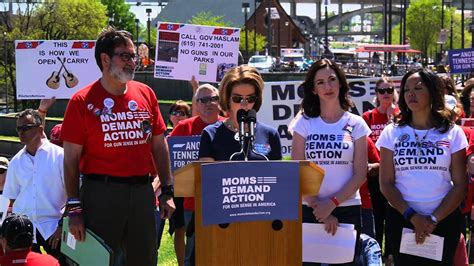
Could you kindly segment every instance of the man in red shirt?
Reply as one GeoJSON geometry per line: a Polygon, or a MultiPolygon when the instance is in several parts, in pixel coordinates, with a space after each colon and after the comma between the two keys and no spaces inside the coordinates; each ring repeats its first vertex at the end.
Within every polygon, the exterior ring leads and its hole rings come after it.
{"type": "Polygon", "coordinates": [[[0,265],[5,266],[13,265],[18,266],[52,266],[59,265],[59,263],[56,259],[49,255],[36,253],[31,251],[33,240],[33,224],[26,216],[14,214],[5,219],[0,230],[1,237],[0,241],[2,248],[0,252],[1,253],[0,260],[0,265]]]}
{"type": "Polygon", "coordinates": [[[113,250],[116,263],[141,266],[156,265],[155,197],[151,183],[150,173],[154,172],[155,164],[162,186],[162,193],[160,197],[161,218],[169,218],[174,210],[169,153],[164,137],[166,126],[159,110],[156,96],[152,89],[143,83],[133,81],[136,56],[131,34],[108,26],[99,36],[95,46],[95,59],[103,75],[100,79],[75,93],[69,101],[62,127],[61,135],[64,151],[65,180],[68,197],[67,208],[70,219],[69,230],[79,242],[84,240],[84,226],[88,227],[102,238],[113,250]],[[79,195],[79,174],[83,174],[81,192],[79,195]]]}
{"type": "MultiPolygon", "coordinates": [[[[200,135],[205,127],[218,121],[224,119],[219,116],[219,109],[218,105],[219,99],[217,88],[209,84],[204,84],[197,88],[195,95],[196,103],[193,105],[198,115],[181,121],[177,125],[170,134],[169,137],[178,136],[191,136],[200,135]]],[[[194,208],[194,198],[184,198],[184,205],[185,224],[188,225],[191,219],[194,208]]],[[[185,255],[185,265],[189,265],[190,256],[194,246],[194,235],[187,237],[185,255]]]]}

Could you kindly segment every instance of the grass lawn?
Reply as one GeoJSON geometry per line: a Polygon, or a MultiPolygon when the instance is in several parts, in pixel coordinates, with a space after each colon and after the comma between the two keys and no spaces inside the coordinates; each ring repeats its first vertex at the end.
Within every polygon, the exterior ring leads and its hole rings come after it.
{"type": "Polygon", "coordinates": [[[169,235],[168,230],[169,226],[168,221],[167,219],[162,237],[158,257],[158,265],[163,266],[173,266],[178,265],[176,259],[173,242],[173,237],[169,235]]]}

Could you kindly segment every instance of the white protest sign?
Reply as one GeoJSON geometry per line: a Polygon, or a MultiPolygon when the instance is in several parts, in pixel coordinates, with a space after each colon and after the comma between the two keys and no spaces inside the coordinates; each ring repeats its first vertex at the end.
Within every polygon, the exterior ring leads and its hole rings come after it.
{"type": "Polygon", "coordinates": [[[26,40],[16,40],[15,45],[16,73],[17,91],[17,99],[40,99],[56,97],[58,99],[68,99],[79,89],[97,80],[101,75],[94,56],[94,51],[95,41],[53,40],[40,40],[36,41],[26,40]]]}
{"type": "MultiPolygon", "coordinates": [[[[258,114],[258,120],[263,122],[277,129],[278,133],[280,134],[283,156],[289,156],[291,152],[291,145],[292,137],[288,130],[288,126],[300,109],[301,100],[304,95],[304,91],[301,85],[303,81],[286,81],[284,82],[266,82],[263,94],[263,103],[258,114]]],[[[375,84],[380,78],[365,78],[363,79],[348,79],[350,89],[349,93],[350,99],[354,102],[355,106],[352,110],[353,113],[360,115],[364,112],[373,108],[375,104],[373,101],[375,96],[375,84]]],[[[392,77],[396,88],[398,89],[400,85],[401,77],[392,77]]]]}
{"type": "Polygon", "coordinates": [[[159,22],[157,29],[157,37],[154,78],[186,80],[190,80],[193,75],[200,81],[211,82],[217,82],[221,80],[226,72],[237,65],[238,59],[240,36],[240,29],[236,28],[228,28],[159,22]]]}

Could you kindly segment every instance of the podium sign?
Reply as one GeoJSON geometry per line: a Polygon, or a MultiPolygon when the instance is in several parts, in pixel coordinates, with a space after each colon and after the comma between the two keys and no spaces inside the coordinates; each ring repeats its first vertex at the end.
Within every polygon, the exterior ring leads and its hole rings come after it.
{"type": "Polygon", "coordinates": [[[244,168],[241,164],[231,163],[214,163],[202,165],[202,179],[201,184],[202,188],[202,219],[203,225],[221,224],[238,222],[284,220],[298,220],[299,202],[299,162],[278,162],[254,161],[246,163],[244,168]]]}
{"type": "MultiPolygon", "coordinates": [[[[210,266],[257,265],[262,266],[285,265],[301,265],[302,259],[302,222],[301,199],[302,195],[317,195],[324,177],[324,170],[313,163],[308,161],[285,161],[217,162],[213,163],[200,161],[191,163],[175,171],[175,196],[195,197],[195,254],[196,266],[210,266]],[[296,210],[298,219],[292,220],[272,220],[225,223],[217,225],[203,225],[203,216],[208,216],[209,208],[209,201],[220,201],[221,209],[223,200],[222,177],[258,177],[263,180],[277,181],[271,183],[271,189],[279,199],[273,199],[273,195],[264,194],[264,202],[274,202],[278,208],[285,208],[280,199],[285,198],[289,199],[282,202],[295,202],[289,212],[296,210]],[[203,182],[216,182],[221,175],[220,183],[213,184],[219,187],[214,188],[216,195],[212,200],[207,193],[208,185],[203,186],[203,182]],[[202,171],[203,168],[212,167],[219,164],[224,166],[219,175],[211,170],[202,171]],[[293,190],[293,186],[297,187],[297,195],[289,195],[293,190]],[[282,183],[285,188],[275,187],[282,183]],[[270,179],[265,179],[261,177],[277,177],[270,179]],[[204,214],[203,207],[207,208],[204,214]],[[295,162],[297,167],[293,168],[295,162]],[[207,197],[204,201],[203,197],[207,197]]],[[[270,212],[277,214],[276,207],[269,208],[270,212]]],[[[236,178],[235,182],[241,180],[236,178]]],[[[264,219],[273,219],[268,217],[264,219]]]]}

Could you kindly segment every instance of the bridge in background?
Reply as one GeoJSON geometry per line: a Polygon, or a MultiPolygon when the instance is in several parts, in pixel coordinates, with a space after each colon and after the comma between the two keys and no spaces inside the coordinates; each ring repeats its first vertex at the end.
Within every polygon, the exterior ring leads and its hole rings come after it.
{"type": "MultiPolygon", "coordinates": [[[[376,4],[379,5],[383,5],[384,0],[329,0],[330,4],[355,4],[372,5],[376,4]]],[[[324,5],[324,0],[280,0],[281,3],[288,3],[292,4],[293,3],[297,4],[301,3],[312,4],[317,4],[324,5]]],[[[473,8],[473,4],[471,0],[464,0],[464,6],[465,10],[472,10],[473,8]]],[[[451,0],[452,1],[451,5],[457,7],[460,11],[462,4],[463,0],[451,0]]],[[[393,7],[394,6],[399,6],[400,4],[400,0],[392,0],[393,7]]],[[[411,0],[407,0],[408,3],[411,0]]],[[[448,0],[444,2],[448,2],[449,0],[448,0]]]]}

